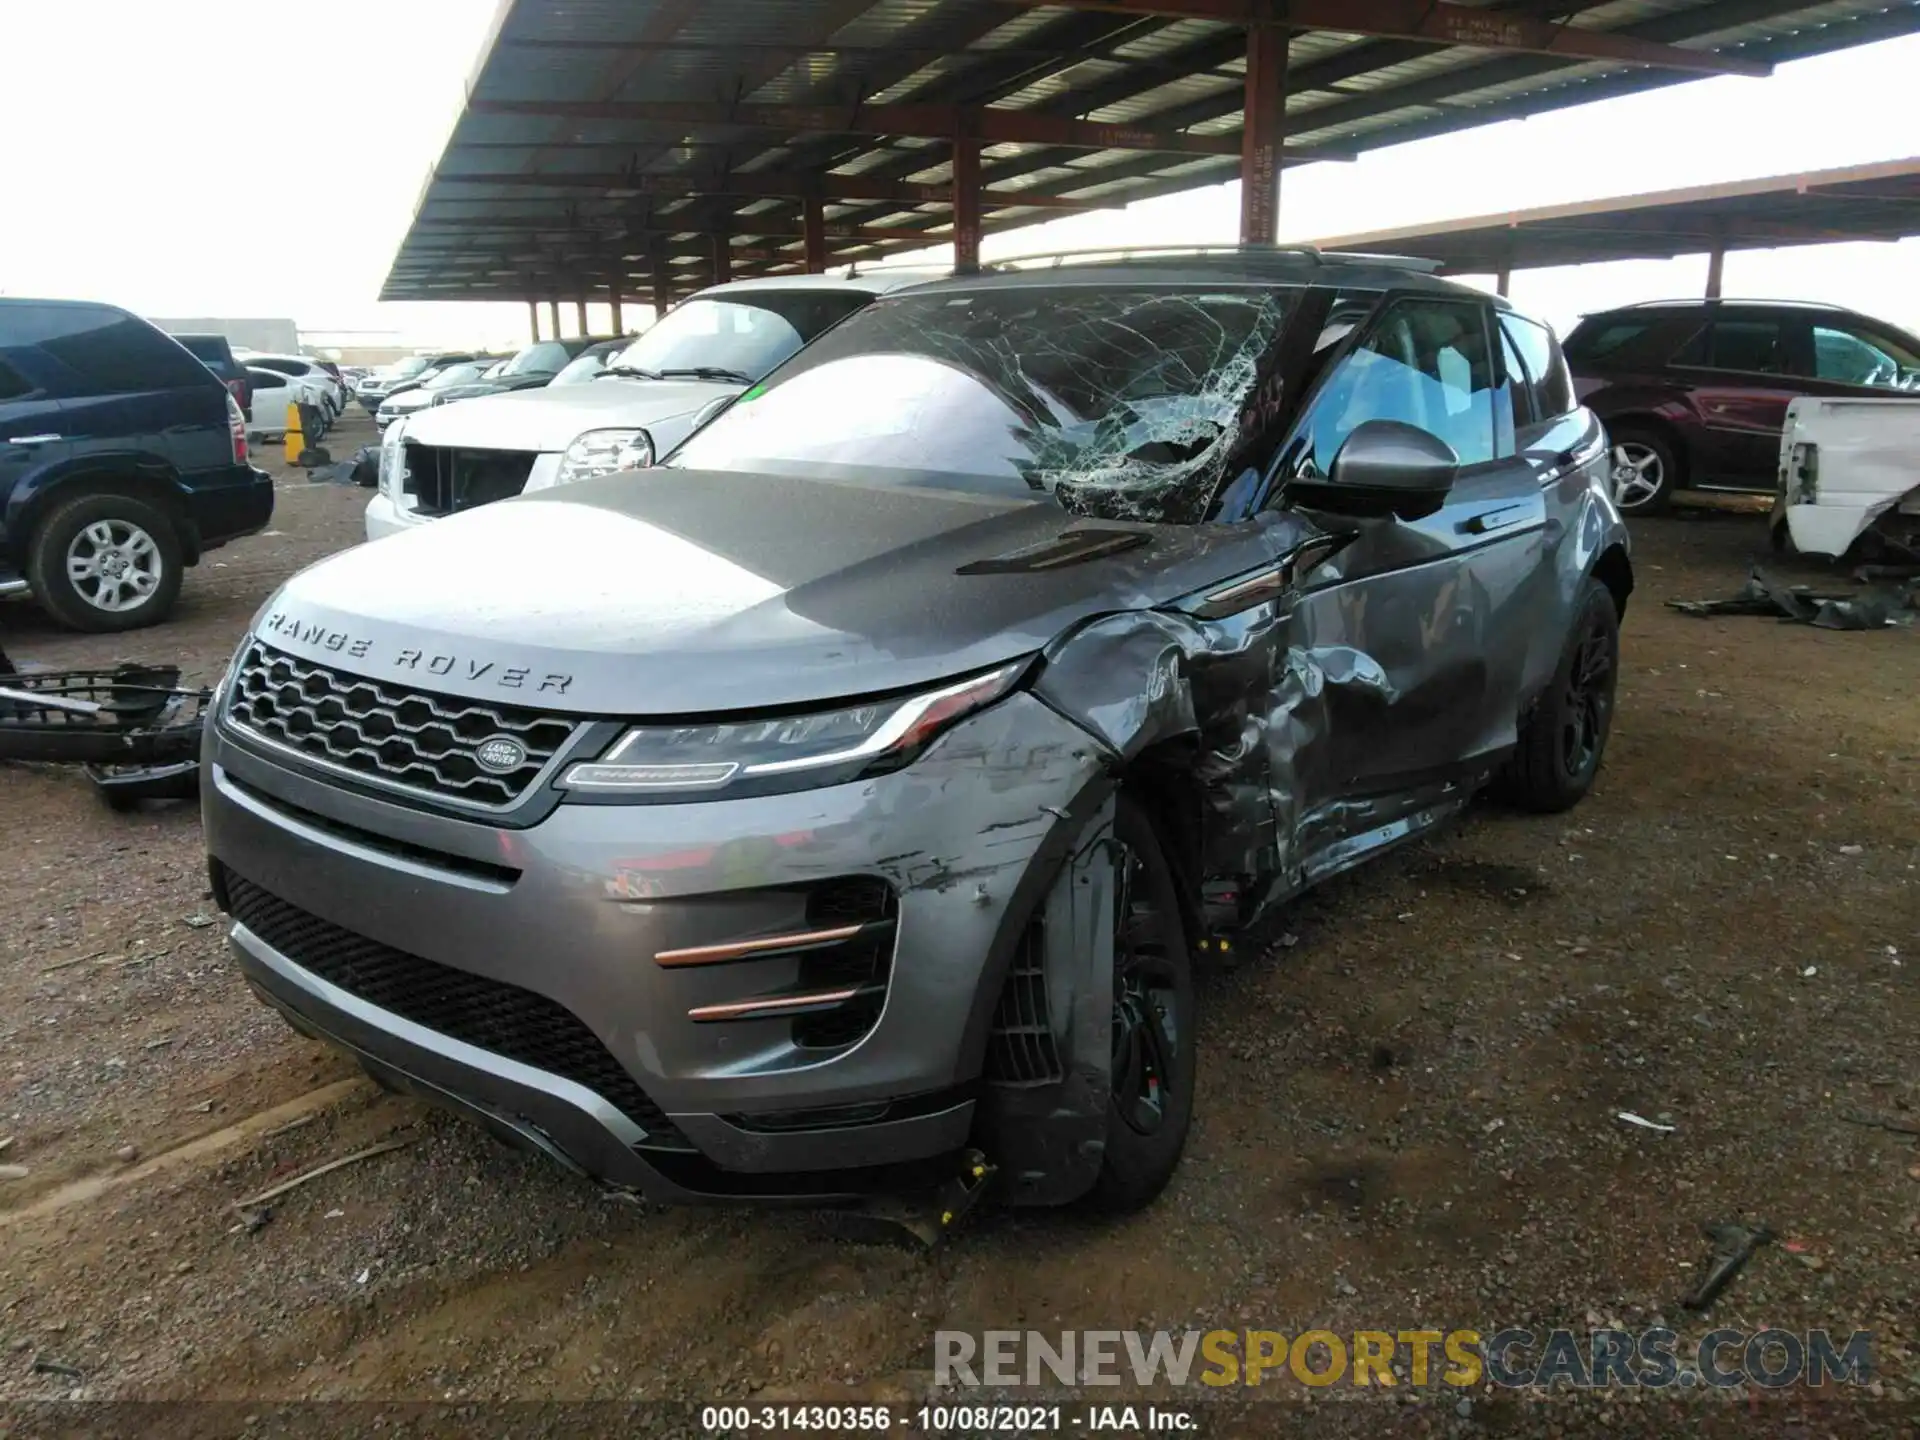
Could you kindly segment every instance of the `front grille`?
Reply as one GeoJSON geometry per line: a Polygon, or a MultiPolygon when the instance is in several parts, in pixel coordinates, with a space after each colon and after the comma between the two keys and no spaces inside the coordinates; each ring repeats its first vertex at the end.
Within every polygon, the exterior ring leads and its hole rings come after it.
{"type": "Polygon", "coordinates": [[[416,514],[440,517],[521,494],[538,454],[531,452],[459,449],[424,445],[408,441],[404,448],[407,474],[402,491],[415,497],[416,514]]]}
{"type": "Polygon", "coordinates": [[[523,797],[574,731],[574,722],[533,711],[420,693],[295,658],[255,642],[233,675],[228,715],[237,724],[280,746],[374,782],[486,808],[505,808],[523,797]],[[524,760],[512,769],[497,772],[481,766],[478,755],[490,741],[513,741],[524,753],[524,760]]]}
{"type": "Polygon", "coordinates": [[[1026,930],[1011,965],[992,1021],[985,1062],[985,1077],[994,1084],[1033,1085],[1058,1082],[1064,1074],[1052,1028],[1046,987],[1044,929],[1037,919],[1026,930]]]}
{"type": "Polygon", "coordinates": [[[297,965],[372,1005],[454,1039],[578,1083],[608,1101],[647,1131],[646,1147],[686,1150],[692,1147],[587,1026],[558,1002],[524,989],[434,962],[362,937],[296,907],[230,870],[224,871],[224,888],[233,918],[297,965]]]}

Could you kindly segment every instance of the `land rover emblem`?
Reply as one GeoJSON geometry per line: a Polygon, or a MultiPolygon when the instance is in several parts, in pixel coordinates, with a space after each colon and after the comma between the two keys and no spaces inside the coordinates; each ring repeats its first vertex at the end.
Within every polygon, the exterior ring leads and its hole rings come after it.
{"type": "Polygon", "coordinates": [[[528,751],[523,743],[509,736],[495,735],[481,742],[475,753],[476,762],[480,768],[492,774],[501,775],[510,774],[522,767],[528,760],[528,751]]]}

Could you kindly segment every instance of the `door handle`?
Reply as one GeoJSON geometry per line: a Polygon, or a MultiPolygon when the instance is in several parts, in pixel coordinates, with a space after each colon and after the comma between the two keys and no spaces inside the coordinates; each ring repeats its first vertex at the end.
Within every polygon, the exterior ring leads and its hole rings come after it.
{"type": "Polygon", "coordinates": [[[1460,529],[1465,533],[1477,535],[1489,533],[1523,523],[1529,512],[1529,507],[1521,504],[1488,511],[1472,517],[1461,523],[1460,529]]]}
{"type": "Polygon", "coordinates": [[[52,433],[26,436],[8,437],[4,443],[28,447],[46,444],[59,441],[64,437],[52,433]]]}

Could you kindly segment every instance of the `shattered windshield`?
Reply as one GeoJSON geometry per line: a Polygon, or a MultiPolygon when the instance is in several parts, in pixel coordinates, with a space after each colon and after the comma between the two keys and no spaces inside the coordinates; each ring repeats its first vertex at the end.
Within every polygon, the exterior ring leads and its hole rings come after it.
{"type": "Polygon", "coordinates": [[[1297,292],[1269,287],[1192,289],[1062,286],[903,296],[875,304],[825,336],[688,441],[669,463],[689,468],[816,476],[889,486],[922,486],[1055,497],[1072,508],[1148,520],[1198,512],[1216,489],[1240,443],[1250,400],[1267,371],[1297,292]]]}

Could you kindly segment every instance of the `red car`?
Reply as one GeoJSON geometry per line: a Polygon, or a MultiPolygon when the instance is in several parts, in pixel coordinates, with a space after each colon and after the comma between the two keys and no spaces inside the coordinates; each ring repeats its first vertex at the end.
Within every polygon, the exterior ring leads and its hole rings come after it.
{"type": "Polygon", "coordinates": [[[1835,307],[1791,302],[1714,300],[1646,303],[1588,316],[1569,334],[1564,347],[1579,397],[1604,420],[1616,449],[1615,500],[1627,514],[1656,513],[1679,489],[1774,493],[1786,407],[1796,396],[1882,396],[1920,392],[1920,340],[1885,322],[1835,307]]]}

